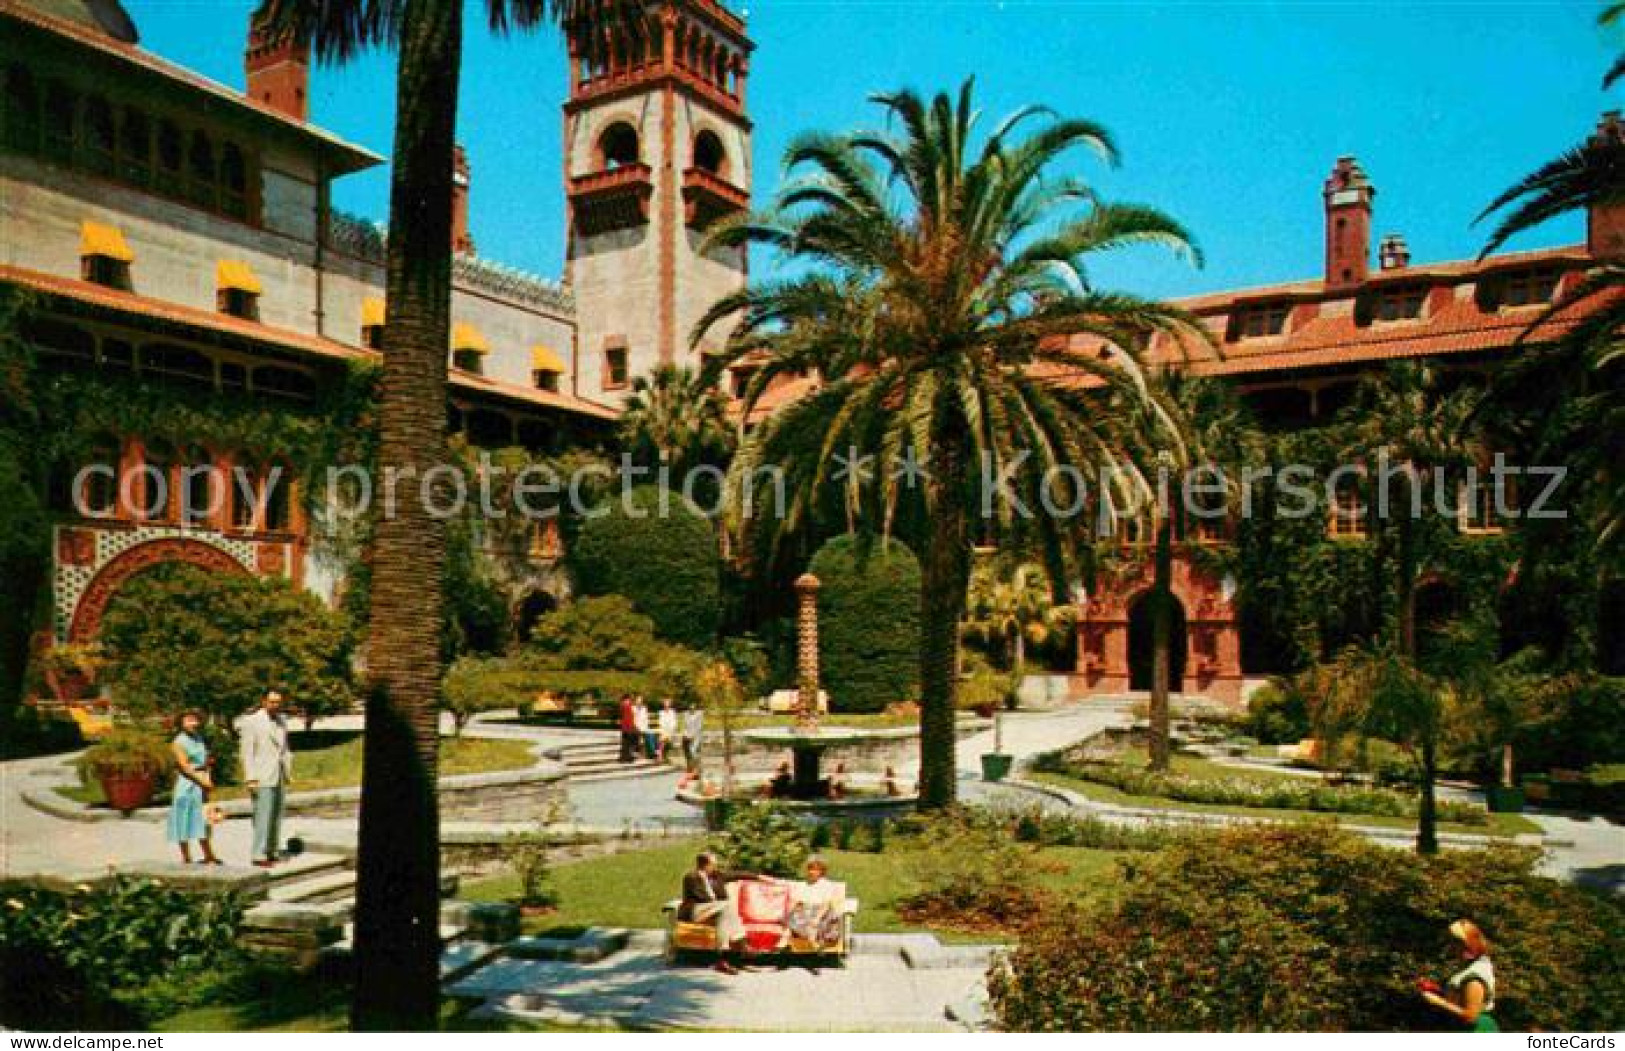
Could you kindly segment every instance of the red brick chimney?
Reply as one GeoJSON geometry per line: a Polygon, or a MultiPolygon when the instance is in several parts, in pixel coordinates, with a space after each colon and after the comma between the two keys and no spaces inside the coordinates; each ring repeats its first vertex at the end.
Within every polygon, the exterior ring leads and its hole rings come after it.
{"type": "MultiPolygon", "coordinates": [[[[1617,256],[1625,255],[1625,202],[1592,203],[1587,212],[1587,249],[1593,257],[1617,256]]],[[[1604,112],[1590,143],[1591,147],[1609,149],[1617,157],[1625,158],[1625,125],[1619,110],[1604,112]]]]}
{"type": "Polygon", "coordinates": [[[301,121],[308,119],[308,95],[310,50],[308,44],[298,44],[290,40],[275,40],[256,14],[252,16],[245,55],[246,93],[251,99],[301,121]]]}
{"type": "Polygon", "coordinates": [[[452,246],[454,252],[471,254],[475,252],[475,245],[469,230],[468,212],[470,185],[470,169],[465,149],[461,144],[456,144],[454,155],[452,229],[452,246]]]}
{"type": "Polygon", "coordinates": [[[1323,188],[1325,212],[1325,284],[1328,289],[1339,289],[1357,286],[1365,281],[1370,270],[1372,203],[1376,191],[1354,156],[1345,156],[1338,159],[1323,188]]]}
{"type": "Polygon", "coordinates": [[[1384,271],[1402,269],[1409,265],[1411,256],[1404,235],[1397,233],[1391,233],[1384,236],[1379,245],[1378,254],[1379,268],[1384,271]]]}

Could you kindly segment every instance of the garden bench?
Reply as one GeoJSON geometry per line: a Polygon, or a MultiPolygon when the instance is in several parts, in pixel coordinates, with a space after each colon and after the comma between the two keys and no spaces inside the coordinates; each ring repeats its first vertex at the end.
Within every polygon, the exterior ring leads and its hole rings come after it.
{"type": "MultiPolygon", "coordinates": [[[[665,959],[673,963],[681,953],[714,953],[719,951],[715,924],[684,921],[678,918],[681,899],[672,899],[663,906],[666,930],[665,959]]],[[[859,899],[845,895],[844,884],[836,883],[841,895],[836,906],[840,918],[839,935],[833,943],[817,944],[793,935],[784,940],[783,945],[766,953],[780,955],[845,957],[851,950],[853,924],[859,907],[859,899]]],[[[798,900],[797,890],[807,885],[797,881],[787,881],[791,889],[789,900],[792,904],[798,900]]]]}

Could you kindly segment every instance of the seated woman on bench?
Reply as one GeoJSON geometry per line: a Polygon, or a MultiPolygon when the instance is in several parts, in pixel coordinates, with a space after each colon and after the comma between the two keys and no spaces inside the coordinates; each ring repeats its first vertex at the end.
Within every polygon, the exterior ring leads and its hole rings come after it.
{"type": "Polygon", "coordinates": [[[827,879],[827,863],[815,854],[806,861],[806,884],[796,890],[796,902],[792,907],[786,922],[792,936],[817,947],[837,946],[841,939],[842,917],[838,910],[844,896],[844,887],[827,879]]]}

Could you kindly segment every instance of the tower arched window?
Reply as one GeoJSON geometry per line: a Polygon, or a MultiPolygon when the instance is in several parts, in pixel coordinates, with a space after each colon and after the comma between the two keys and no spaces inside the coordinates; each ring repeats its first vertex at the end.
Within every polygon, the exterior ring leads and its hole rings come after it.
{"type": "Polygon", "coordinates": [[[111,517],[116,514],[122,466],[122,449],[120,441],[112,435],[103,434],[93,440],[74,494],[76,512],[86,517],[111,517]]]}
{"type": "Polygon", "coordinates": [[[6,71],[5,104],[5,141],[9,147],[22,152],[33,153],[40,148],[40,113],[38,92],[32,72],[19,64],[11,64],[6,71]]]}
{"type": "Polygon", "coordinates": [[[601,166],[603,170],[610,171],[638,163],[640,159],[640,145],[637,131],[627,122],[617,122],[609,127],[603,134],[600,140],[601,166]]]}
{"type": "Polygon", "coordinates": [[[218,502],[215,465],[209,451],[200,445],[185,448],[182,458],[178,491],[181,500],[180,517],[183,524],[199,527],[211,524],[218,509],[218,502]]]}
{"type": "Polygon", "coordinates": [[[711,130],[703,130],[695,136],[693,148],[693,163],[695,167],[723,178],[726,174],[727,158],[726,151],[719,136],[711,130]]]}
{"type": "Polygon", "coordinates": [[[180,501],[176,489],[176,469],[179,459],[173,447],[166,441],[155,439],[145,443],[143,455],[141,510],[142,516],[151,521],[167,522],[175,520],[180,501]]]}

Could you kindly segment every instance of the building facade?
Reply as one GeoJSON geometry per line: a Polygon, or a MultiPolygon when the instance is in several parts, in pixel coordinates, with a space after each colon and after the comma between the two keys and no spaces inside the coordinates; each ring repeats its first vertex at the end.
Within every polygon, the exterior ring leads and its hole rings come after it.
{"type": "MultiPolygon", "coordinates": [[[[39,352],[42,368],[175,388],[184,400],[235,399],[308,410],[357,363],[377,360],[385,318],[385,229],[331,209],[332,182],[384,160],[310,123],[308,50],[276,42],[246,25],[243,90],[213,82],[141,48],[136,28],[116,4],[83,0],[0,0],[0,283],[30,297],[22,335],[39,352]]],[[[646,33],[595,48],[572,30],[573,73],[564,112],[568,171],[561,202],[571,216],[567,282],[545,280],[478,255],[467,215],[477,165],[458,149],[453,218],[454,268],[447,427],[477,447],[521,446],[540,454],[609,441],[619,403],[634,378],[665,362],[693,362],[687,334],[709,302],[743,285],[743,254],[701,251],[705,225],[748,204],[750,161],[744,86],[750,46],[741,21],[710,0],[653,0],[646,33]]],[[[109,481],[61,495],[52,574],[52,634],[57,641],[89,641],[118,585],[145,567],[171,560],[286,577],[332,598],[341,582],[316,554],[292,464],[269,462],[266,451],[120,433],[98,438],[90,466],[107,468],[109,481]],[[191,470],[206,465],[249,476],[201,516],[176,497],[191,470]]],[[[539,579],[558,581],[556,535],[534,546],[539,579]]]]}

